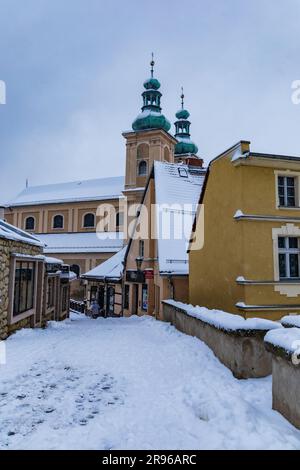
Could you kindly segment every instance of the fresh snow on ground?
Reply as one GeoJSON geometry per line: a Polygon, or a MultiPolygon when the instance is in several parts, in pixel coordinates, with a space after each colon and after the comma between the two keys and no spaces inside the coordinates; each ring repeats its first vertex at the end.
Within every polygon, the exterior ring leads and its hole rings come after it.
{"type": "Polygon", "coordinates": [[[59,324],[52,322],[47,330],[22,330],[7,340],[7,365],[0,367],[0,449],[240,449],[300,449],[300,433],[279,414],[271,410],[271,378],[243,381],[235,380],[230,371],[220,363],[206,345],[196,339],[177,332],[174,327],[154,320],[149,317],[93,320],[73,314],[71,319],[59,324]]]}

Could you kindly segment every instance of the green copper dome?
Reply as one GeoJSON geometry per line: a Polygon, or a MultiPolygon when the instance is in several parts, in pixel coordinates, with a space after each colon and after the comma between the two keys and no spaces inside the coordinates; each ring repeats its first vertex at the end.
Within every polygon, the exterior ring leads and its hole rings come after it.
{"type": "Polygon", "coordinates": [[[196,155],[198,151],[198,147],[197,146],[189,137],[187,138],[182,138],[176,137],[178,141],[178,142],[175,147],[175,156],[177,156],[187,154],[192,154],[196,155]]]}
{"type": "Polygon", "coordinates": [[[180,109],[182,110],[179,110],[176,114],[177,119],[188,119],[190,117],[190,113],[186,110],[184,109],[180,109]]]}
{"type": "Polygon", "coordinates": [[[181,97],[182,101],[182,108],[176,114],[177,122],[176,120],[175,125],[176,131],[175,136],[178,142],[175,147],[175,158],[183,155],[190,154],[196,155],[198,151],[197,145],[191,140],[190,135],[190,128],[191,122],[187,119],[190,117],[190,113],[184,108],[184,99],[183,88],[181,97]]]}
{"type": "Polygon", "coordinates": [[[148,109],[145,109],[135,120],[132,125],[133,130],[135,131],[151,129],[162,129],[167,132],[171,129],[171,124],[164,115],[159,112],[148,109]]]}
{"type": "Polygon", "coordinates": [[[159,90],[160,86],[160,83],[153,75],[154,60],[152,58],[151,67],[151,78],[147,79],[144,83],[145,90],[142,94],[143,100],[142,114],[141,112],[132,124],[133,131],[138,131],[150,129],[162,129],[167,132],[171,129],[171,125],[167,118],[161,113],[161,106],[160,104],[162,95],[159,90]]]}
{"type": "Polygon", "coordinates": [[[161,85],[160,83],[157,79],[152,77],[152,78],[147,79],[144,83],[144,88],[147,89],[152,89],[157,90],[159,89],[161,85]]]}

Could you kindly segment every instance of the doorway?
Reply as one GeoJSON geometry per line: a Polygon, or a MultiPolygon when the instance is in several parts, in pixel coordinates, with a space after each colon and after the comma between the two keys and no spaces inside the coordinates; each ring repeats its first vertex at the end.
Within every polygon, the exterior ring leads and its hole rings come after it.
{"type": "Polygon", "coordinates": [[[138,315],[138,301],[139,289],[139,285],[137,284],[133,284],[133,289],[132,306],[132,314],[134,315],[138,315]]]}

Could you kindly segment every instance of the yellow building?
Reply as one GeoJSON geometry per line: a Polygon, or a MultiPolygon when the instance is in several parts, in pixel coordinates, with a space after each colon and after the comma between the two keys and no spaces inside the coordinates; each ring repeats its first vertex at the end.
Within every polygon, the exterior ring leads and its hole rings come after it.
{"type": "Polygon", "coordinates": [[[190,271],[189,288],[191,304],[215,308],[249,317],[262,317],[272,319],[278,319],[290,313],[300,313],[300,275],[299,266],[300,242],[300,157],[294,157],[250,152],[250,142],[242,141],[212,160],[209,166],[200,200],[201,208],[194,229],[194,237],[189,249],[190,271]]]}

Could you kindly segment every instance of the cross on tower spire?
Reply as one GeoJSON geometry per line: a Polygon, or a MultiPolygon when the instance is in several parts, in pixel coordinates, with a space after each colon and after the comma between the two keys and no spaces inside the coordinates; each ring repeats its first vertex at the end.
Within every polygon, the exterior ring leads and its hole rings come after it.
{"type": "Polygon", "coordinates": [[[181,98],[182,102],[181,100],[182,109],[184,109],[184,100],[185,96],[184,93],[184,89],[185,88],[181,87],[182,95],[181,93],[181,98]]]}
{"type": "Polygon", "coordinates": [[[151,67],[151,76],[153,79],[154,73],[154,67],[155,63],[154,58],[154,54],[152,51],[152,59],[150,63],[151,67]]]}

